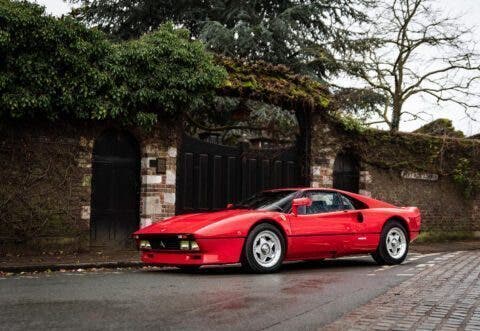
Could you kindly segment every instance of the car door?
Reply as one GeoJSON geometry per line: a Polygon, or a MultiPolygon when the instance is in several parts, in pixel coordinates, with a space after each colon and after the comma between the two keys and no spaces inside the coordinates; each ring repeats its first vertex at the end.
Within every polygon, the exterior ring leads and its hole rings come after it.
{"type": "Polygon", "coordinates": [[[369,213],[364,204],[346,195],[339,193],[341,197],[344,212],[353,215],[350,217],[352,234],[347,239],[343,241],[343,246],[338,250],[342,254],[374,252],[376,248],[379,240],[379,234],[376,230],[378,227],[376,220],[371,218],[369,213]]]}
{"type": "Polygon", "coordinates": [[[332,257],[342,253],[351,241],[353,234],[358,231],[357,212],[350,210],[346,210],[342,203],[341,196],[336,191],[313,190],[305,192],[305,197],[312,199],[312,205],[307,207],[299,208],[298,215],[291,215],[290,222],[292,234],[291,239],[291,244],[289,248],[288,257],[292,259],[310,259],[332,257]]]}

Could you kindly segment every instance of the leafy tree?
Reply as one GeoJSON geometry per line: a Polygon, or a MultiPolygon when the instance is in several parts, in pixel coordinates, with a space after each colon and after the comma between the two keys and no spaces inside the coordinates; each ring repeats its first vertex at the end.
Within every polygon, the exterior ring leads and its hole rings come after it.
{"type": "Polygon", "coordinates": [[[89,118],[94,114],[104,113],[108,107],[107,91],[112,88],[112,81],[106,70],[108,55],[112,50],[111,44],[99,31],[89,30],[68,17],[58,20],[44,15],[44,10],[39,6],[23,2],[14,2],[7,0],[0,0],[0,115],[14,118],[37,117],[41,116],[52,120],[62,117],[72,115],[76,118],[89,118]]]}
{"type": "Polygon", "coordinates": [[[109,61],[110,65],[109,69],[115,82],[115,88],[111,94],[119,112],[135,115],[138,123],[154,122],[158,113],[166,113],[173,115],[183,112],[193,112],[200,109],[205,103],[213,98],[215,90],[225,79],[226,73],[224,69],[213,64],[211,55],[205,51],[203,44],[197,41],[191,42],[188,30],[182,29],[175,29],[172,24],[165,24],[160,27],[158,31],[143,35],[140,39],[127,41],[114,45],[114,51],[109,61]]]}
{"type": "Polygon", "coordinates": [[[229,0],[141,0],[137,1],[119,0],[70,0],[82,5],[72,13],[79,19],[89,24],[96,26],[110,34],[122,39],[130,39],[157,28],[164,22],[171,21],[189,29],[195,37],[204,41],[209,49],[228,56],[257,60],[262,59],[274,64],[285,64],[297,72],[324,78],[329,73],[336,73],[341,68],[336,56],[365,49],[368,45],[357,40],[359,36],[352,24],[365,21],[367,16],[362,10],[364,5],[370,5],[372,0],[250,0],[243,1],[229,0]]]}
{"type": "Polygon", "coordinates": [[[150,125],[155,122],[158,114],[166,113],[174,114],[193,109],[213,94],[214,89],[222,82],[225,76],[224,69],[213,64],[211,55],[207,53],[200,42],[191,40],[186,30],[176,29],[170,24],[163,25],[157,31],[144,35],[141,39],[115,43],[110,42],[103,33],[95,29],[88,29],[69,17],[58,19],[44,15],[44,10],[33,3],[0,0],[0,118],[24,119],[29,118],[45,118],[52,120],[64,118],[83,119],[113,119],[129,124],[150,125]]]}
{"type": "Polygon", "coordinates": [[[441,12],[435,8],[434,0],[389,0],[380,2],[372,20],[374,23],[366,37],[376,45],[360,56],[357,54],[344,60],[349,73],[360,80],[364,87],[363,92],[371,97],[372,105],[365,114],[370,123],[386,123],[391,131],[398,131],[401,120],[408,116],[414,120],[421,116],[420,112],[405,108],[406,102],[416,95],[440,105],[453,104],[466,110],[479,109],[480,53],[477,52],[471,29],[460,25],[457,18],[441,12]]]}

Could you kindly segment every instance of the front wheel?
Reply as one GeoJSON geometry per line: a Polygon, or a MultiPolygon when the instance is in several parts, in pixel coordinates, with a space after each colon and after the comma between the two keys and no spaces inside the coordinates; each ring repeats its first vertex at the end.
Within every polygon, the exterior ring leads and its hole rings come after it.
{"type": "Polygon", "coordinates": [[[376,252],[371,255],[377,263],[381,265],[387,264],[388,265],[393,265],[402,263],[405,259],[407,255],[409,246],[407,233],[403,225],[397,221],[389,221],[384,227],[381,234],[380,241],[376,252]]]}
{"type": "Polygon", "coordinates": [[[285,253],[285,239],[279,230],[273,225],[267,223],[263,223],[256,226],[249,234],[245,242],[242,260],[242,266],[250,272],[263,273],[275,272],[279,269],[283,261],[285,253]]]}

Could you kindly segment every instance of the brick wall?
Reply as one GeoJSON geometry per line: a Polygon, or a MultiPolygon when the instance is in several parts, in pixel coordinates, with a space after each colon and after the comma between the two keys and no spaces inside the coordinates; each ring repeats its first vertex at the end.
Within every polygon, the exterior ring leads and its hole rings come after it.
{"type": "MultiPolygon", "coordinates": [[[[461,188],[450,177],[440,176],[435,181],[427,176],[436,174],[427,174],[426,178],[418,179],[425,174],[413,172],[415,179],[405,178],[400,170],[378,168],[365,163],[360,158],[359,193],[392,203],[399,206],[417,206],[421,209],[423,216],[423,230],[458,231],[477,231],[480,235],[480,197],[473,199],[466,199],[461,188]]],[[[333,166],[338,153],[355,149],[354,145],[346,143],[342,136],[347,133],[339,131],[328,124],[322,117],[317,115],[312,118],[311,171],[311,187],[333,187],[333,166]]],[[[399,151],[391,151],[395,153],[399,151]]]]}
{"type": "Polygon", "coordinates": [[[471,220],[469,212],[472,207],[471,202],[465,199],[462,192],[457,184],[453,183],[451,179],[446,177],[441,177],[436,181],[402,178],[400,171],[392,170],[376,169],[372,167],[369,170],[372,180],[367,186],[367,190],[375,197],[399,206],[416,206],[421,209],[423,220],[422,226],[424,230],[457,231],[466,231],[473,230],[471,227],[471,220]]]}
{"type": "MultiPolygon", "coordinates": [[[[9,123],[0,129],[0,256],[8,250],[23,249],[28,248],[32,250],[44,249],[83,250],[89,248],[92,157],[94,142],[111,125],[99,123],[55,123],[15,124],[9,123]]],[[[175,210],[175,194],[177,127],[171,123],[162,123],[148,132],[135,128],[129,130],[139,143],[141,158],[140,227],[150,224],[153,220],[173,215],[175,210]],[[150,160],[162,159],[166,160],[166,173],[157,174],[157,169],[150,160]]]]}

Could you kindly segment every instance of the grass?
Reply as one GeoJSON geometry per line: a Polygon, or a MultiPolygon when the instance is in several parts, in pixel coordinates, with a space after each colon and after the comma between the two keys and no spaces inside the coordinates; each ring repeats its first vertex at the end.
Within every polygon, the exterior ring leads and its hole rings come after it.
{"type": "Polygon", "coordinates": [[[475,239],[473,231],[426,231],[421,233],[415,241],[419,243],[432,243],[447,242],[454,241],[471,240],[475,239]]]}

